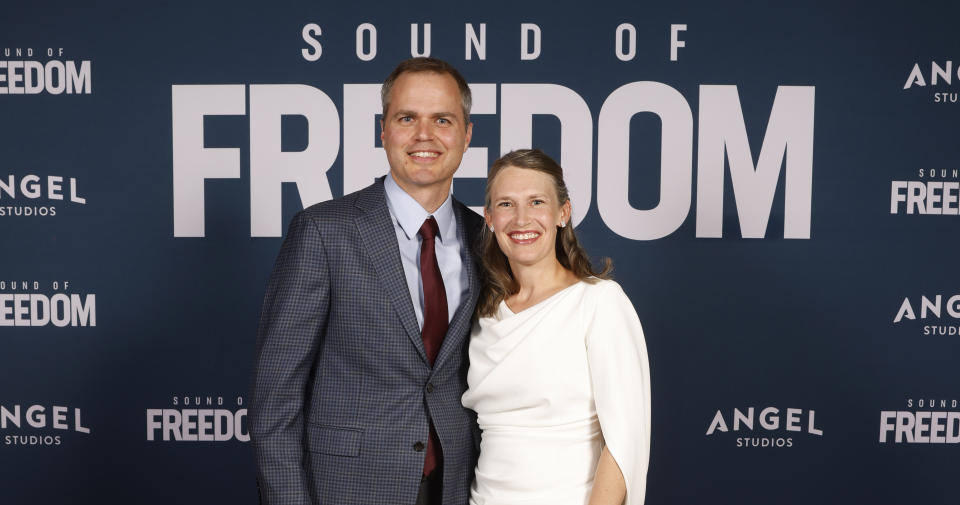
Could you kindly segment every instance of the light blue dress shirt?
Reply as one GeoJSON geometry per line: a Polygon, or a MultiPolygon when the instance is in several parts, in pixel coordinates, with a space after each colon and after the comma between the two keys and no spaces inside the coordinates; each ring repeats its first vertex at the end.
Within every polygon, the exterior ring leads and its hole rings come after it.
{"type": "MultiPolygon", "coordinates": [[[[420,329],[423,325],[423,287],[419,268],[421,240],[419,229],[430,214],[412,197],[401,188],[389,173],[384,181],[387,205],[392,218],[399,246],[400,258],[420,329]]],[[[463,267],[461,255],[461,245],[457,232],[457,225],[453,208],[452,197],[449,195],[442,205],[432,214],[438,223],[439,234],[435,242],[435,251],[445,288],[448,307],[448,323],[453,317],[468,285],[467,274],[463,267]]]]}

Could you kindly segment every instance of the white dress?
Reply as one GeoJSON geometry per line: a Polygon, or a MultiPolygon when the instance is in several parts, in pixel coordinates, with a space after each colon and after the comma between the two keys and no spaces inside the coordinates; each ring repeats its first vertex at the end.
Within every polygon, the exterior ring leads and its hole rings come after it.
{"type": "Polygon", "coordinates": [[[640,322],[630,301],[616,282],[601,280],[594,283],[579,282],[516,314],[502,302],[495,317],[481,318],[473,328],[469,350],[468,389],[462,397],[463,405],[476,411],[482,434],[481,449],[470,499],[470,505],[583,505],[588,502],[600,453],[605,443],[623,473],[627,490],[625,504],[640,505],[644,502],[650,438],[650,385],[648,360],[640,322]]]}

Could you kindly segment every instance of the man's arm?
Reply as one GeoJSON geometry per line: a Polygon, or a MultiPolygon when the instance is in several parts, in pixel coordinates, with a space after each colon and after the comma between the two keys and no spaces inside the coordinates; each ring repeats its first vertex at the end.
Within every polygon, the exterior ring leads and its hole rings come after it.
{"type": "Polygon", "coordinates": [[[329,283],[328,268],[319,231],[313,219],[301,211],[292,221],[278,256],[267,288],[259,324],[249,412],[251,438],[257,462],[260,491],[263,504],[276,505],[311,504],[304,465],[304,420],[307,383],[325,331],[329,302],[329,283]]]}

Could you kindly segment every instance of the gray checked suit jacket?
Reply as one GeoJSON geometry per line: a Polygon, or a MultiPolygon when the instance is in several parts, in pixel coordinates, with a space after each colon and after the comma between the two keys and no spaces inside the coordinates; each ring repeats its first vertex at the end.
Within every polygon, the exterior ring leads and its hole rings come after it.
{"type": "Polygon", "coordinates": [[[460,399],[466,387],[467,339],[480,284],[473,252],[482,224],[480,217],[455,200],[454,207],[469,291],[455,312],[433,368],[428,364],[399,255],[399,250],[381,179],[369,187],[346,196],[309,207],[294,216],[274,267],[261,313],[249,411],[250,432],[257,463],[262,504],[414,505],[420,482],[430,419],[434,422],[443,454],[443,505],[463,505],[467,502],[479,445],[475,413],[461,406],[460,399]]]}

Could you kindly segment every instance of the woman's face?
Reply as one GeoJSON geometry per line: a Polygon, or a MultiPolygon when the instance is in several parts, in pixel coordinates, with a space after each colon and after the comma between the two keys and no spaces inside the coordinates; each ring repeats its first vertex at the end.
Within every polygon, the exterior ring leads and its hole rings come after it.
{"type": "Polygon", "coordinates": [[[500,170],[489,186],[490,206],[484,210],[487,226],[493,226],[496,239],[500,247],[512,265],[532,266],[556,261],[555,242],[558,229],[570,219],[570,201],[560,204],[552,178],[548,174],[535,170],[509,166],[500,170]]]}

